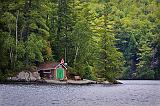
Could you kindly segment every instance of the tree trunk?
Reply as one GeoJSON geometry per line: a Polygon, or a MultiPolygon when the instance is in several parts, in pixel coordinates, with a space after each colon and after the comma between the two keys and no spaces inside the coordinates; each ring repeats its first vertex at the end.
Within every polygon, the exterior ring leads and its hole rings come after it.
{"type": "MultiPolygon", "coordinates": [[[[101,43],[103,43],[103,47],[102,47],[106,52],[107,46],[106,48],[106,43],[107,39],[106,41],[106,36],[107,32],[106,34],[107,29],[106,31],[107,23],[107,14],[105,14],[104,17],[104,23],[105,31],[103,36],[102,39],[104,39],[104,42],[101,43]]],[[[107,58],[106,53],[104,53],[104,61],[105,67],[104,68],[106,72],[107,70],[107,66],[106,68],[107,60],[106,62],[107,58]]]]}
{"type": "Polygon", "coordinates": [[[74,66],[75,68],[75,64],[76,62],[79,49],[77,45],[76,50],[76,52],[74,60],[74,66]]]}
{"type": "Polygon", "coordinates": [[[18,22],[19,10],[17,11],[16,24],[16,50],[15,59],[15,63],[17,60],[17,48],[18,36],[18,22]]]}
{"type": "MultiPolygon", "coordinates": [[[[9,55],[10,67],[12,70],[13,66],[13,50],[11,46],[9,50],[9,55]]],[[[11,36],[11,30],[9,26],[8,25],[9,31],[9,36],[11,36]]]]}
{"type": "Polygon", "coordinates": [[[13,51],[11,46],[9,51],[10,59],[10,67],[12,70],[13,66],[13,51]]]}

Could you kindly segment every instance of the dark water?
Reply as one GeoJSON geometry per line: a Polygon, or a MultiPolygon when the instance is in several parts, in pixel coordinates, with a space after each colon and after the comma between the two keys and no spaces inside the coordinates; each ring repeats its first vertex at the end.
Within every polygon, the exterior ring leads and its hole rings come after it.
{"type": "Polygon", "coordinates": [[[119,85],[89,85],[85,86],[65,85],[20,85],[10,84],[6,85],[4,84],[0,84],[0,106],[160,106],[160,81],[121,81],[125,84],[119,85]]]}

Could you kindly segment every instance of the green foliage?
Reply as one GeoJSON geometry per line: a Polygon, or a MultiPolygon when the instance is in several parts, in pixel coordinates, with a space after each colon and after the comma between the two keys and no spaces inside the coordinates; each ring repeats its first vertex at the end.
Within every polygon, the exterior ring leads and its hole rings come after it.
{"type": "Polygon", "coordinates": [[[129,79],[131,75],[130,71],[128,71],[129,69],[129,67],[126,67],[122,70],[124,71],[120,74],[119,79],[129,79]]]}
{"type": "Polygon", "coordinates": [[[137,72],[136,78],[139,79],[155,79],[154,74],[155,76],[155,72],[152,70],[146,69],[142,69],[144,70],[140,70],[140,72],[137,72]]]}
{"type": "Polygon", "coordinates": [[[95,77],[96,73],[95,75],[95,69],[96,71],[95,67],[89,66],[89,65],[85,67],[84,66],[83,72],[83,76],[82,74],[83,78],[91,80],[96,80],[96,75],[95,77]]]}
{"type": "Polygon", "coordinates": [[[29,60],[31,60],[33,63],[36,59],[37,60],[40,62],[44,61],[43,58],[42,54],[42,50],[44,46],[43,43],[43,39],[40,37],[35,36],[37,35],[31,34],[29,37],[27,42],[26,43],[26,56],[28,56],[29,60]]]}
{"type": "Polygon", "coordinates": [[[48,10],[45,10],[43,5],[40,4],[44,3],[44,5],[48,5],[48,1],[32,1],[34,2],[26,1],[19,0],[15,2],[13,1],[1,1],[1,7],[3,8],[1,12],[0,20],[1,26],[1,35],[0,39],[2,44],[0,48],[3,52],[1,56],[0,56],[2,64],[1,65],[0,70],[4,71],[8,69],[15,70],[22,70],[27,65],[31,65],[35,63],[35,61],[42,62],[47,58],[47,59],[52,58],[52,54],[46,53],[44,54],[42,53],[48,51],[45,49],[50,47],[48,37],[50,36],[49,33],[49,26],[47,22],[48,18],[49,17],[45,17],[49,14],[48,10]],[[41,12],[43,9],[43,15],[42,12],[41,12]]]}
{"type": "Polygon", "coordinates": [[[124,0],[126,1],[119,2],[117,5],[117,9],[122,10],[125,15],[118,20],[116,20],[115,31],[116,29],[116,38],[118,38],[117,45],[123,53],[126,61],[125,67],[128,67],[123,76],[124,78],[129,77],[127,78],[131,78],[135,75],[132,74],[138,75],[138,78],[142,78],[141,79],[145,78],[154,79],[153,75],[156,75],[155,70],[153,67],[155,67],[159,64],[153,65],[154,62],[158,60],[155,56],[155,55],[159,52],[155,53],[155,49],[157,50],[154,45],[155,41],[154,42],[154,38],[158,30],[154,31],[153,30],[158,23],[152,20],[157,20],[159,16],[155,13],[157,13],[159,9],[159,3],[156,4],[156,1],[152,0],[148,1],[138,1],[140,2],[134,1],[132,2],[128,0],[124,0]],[[150,75],[146,73],[151,73],[151,78],[148,76],[150,75]],[[124,6],[124,4],[127,5],[128,3],[128,6],[124,6]],[[144,70],[144,69],[148,69],[148,70],[144,70]],[[150,70],[152,70],[154,71],[150,71],[150,70]]]}
{"type": "Polygon", "coordinates": [[[8,66],[8,59],[7,52],[6,41],[4,40],[8,39],[9,35],[8,37],[8,33],[0,31],[0,46],[1,50],[0,57],[0,67],[1,69],[8,66]]]}
{"type": "Polygon", "coordinates": [[[0,25],[0,70],[3,74],[8,72],[5,70],[22,70],[26,67],[30,67],[42,62],[55,60],[56,61],[60,61],[63,57],[70,67],[73,74],[89,79],[96,79],[96,77],[109,80],[111,81],[117,79],[120,74],[122,78],[155,79],[160,79],[160,35],[160,8],[160,4],[154,0],[107,0],[32,0],[22,0],[10,1],[1,0],[0,25]]]}
{"type": "Polygon", "coordinates": [[[3,81],[5,81],[6,77],[6,75],[4,75],[1,71],[0,73],[0,82],[3,81]]]}
{"type": "Polygon", "coordinates": [[[25,49],[25,45],[23,41],[19,41],[17,47],[16,46],[17,52],[18,60],[22,60],[25,56],[26,50],[25,49]]]}
{"type": "Polygon", "coordinates": [[[6,12],[5,11],[1,18],[2,25],[3,23],[5,27],[7,27],[11,35],[11,31],[14,30],[15,26],[14,22],[15,24],[15,17],[12,13],[6,12]]]}
{"type": "Polygon", "coordinates": [[[19,72],[22,71],[25,67],[24,63],[20,61],[17,61],[15,65],[15,69],[14,70],[19,72]]]}
{"type": "Polygon", "coordinates": [[[95,20],[95,23],[98,23],[99,27],[98,29],[96,25],[97,33],[98,37],[99,35],[98,48],[99,50],[97,54],[98,58],[97,64],[98,70],[98,72],[97,72],[99,76],[111,81],[115,79],[122,70],[124,61],[122,53],[116,48],[115,43],[116,39],[114,35],[114,31],[113,26],[114,26],[114,22],[109,19],[108,17],[112,10],[109,6],[109,4],[112,2],[106,2],[108,3],[104,3],[104,9],[102,9],[100,13],[104,13],[100,16],[99,14],[99,20],[95,20]]]}

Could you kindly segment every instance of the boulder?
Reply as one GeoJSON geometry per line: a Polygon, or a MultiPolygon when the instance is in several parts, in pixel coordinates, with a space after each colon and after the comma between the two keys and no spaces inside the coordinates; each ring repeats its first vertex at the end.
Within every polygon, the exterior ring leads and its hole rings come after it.
{"type": "Polygon", "coordinates": [[[11,77],[11,80],[14,81],[18,81],[18,78],[16,77],[11,77]]]}
{"type": "Polygon", "coordinates": [[[17,75],[18,80],[28,81],[27,80],[27,79],[29,75],[28,73],[27,75],[27,73],[23,71],[21,72],[17,75]]]}
{"type": "Polygon", "coordinates": [[[37,72],[32,72],[33,77],[34,77],[38,80],[42,79],[41,78],[39,73],[37,72]]]}
{"type": "Polygon", "coordinates": [[[35,81],[40,79],[39,73],[37,72],[25,72],[23,71],[19,73],[16,78],[20,81],[35,81]]]}

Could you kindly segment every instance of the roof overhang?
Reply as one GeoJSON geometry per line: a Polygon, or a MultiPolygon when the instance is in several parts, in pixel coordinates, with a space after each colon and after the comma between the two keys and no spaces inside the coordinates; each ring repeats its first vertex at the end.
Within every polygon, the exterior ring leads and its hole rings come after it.
{"type": "Polygon", "coordinates": [[[46,68],[44,69],[38,69],[38,71],[44,70],[43,71],[47,70],[51,70],[55,68],[46,68]]]}

